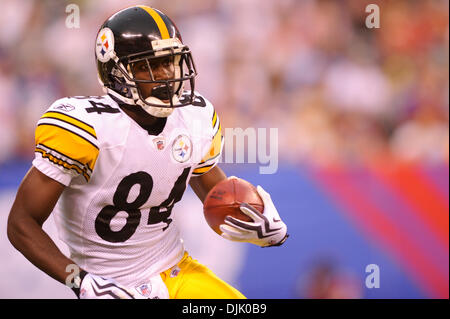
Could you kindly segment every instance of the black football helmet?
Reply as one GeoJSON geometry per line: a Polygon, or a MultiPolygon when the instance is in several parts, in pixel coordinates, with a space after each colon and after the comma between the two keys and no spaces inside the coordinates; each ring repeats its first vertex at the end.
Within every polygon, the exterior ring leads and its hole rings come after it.
{"type": "Polygon", "coordinates": [[[159,117],[166,117],[171,114],[174,108],[192,104],[195,97],[194,92],[196,71],[191,52],[187,46],[183,44],[180,33],[175,24],[161,11],[145,6],[134,6],[122,10],[114,14],[102,24],[97,35],[95,51],[99,80],[107,93],[127,104],[138,105],[144,108],[150,114],[159,117]],[[175,74],[174,79],[156,80],[151,69],[152,60],[166,57],[174,64],[175,74]],[[133,65],[145,63],[149,74],[149,79],[144,80],[136,79],[133,65]],[[152,89],[149,97],[144,97],[138,86],[139,83],[154,83],[158,85],[152,89]],[[186,81],[190,87],[190,94],[183,94],[186,81]]]}

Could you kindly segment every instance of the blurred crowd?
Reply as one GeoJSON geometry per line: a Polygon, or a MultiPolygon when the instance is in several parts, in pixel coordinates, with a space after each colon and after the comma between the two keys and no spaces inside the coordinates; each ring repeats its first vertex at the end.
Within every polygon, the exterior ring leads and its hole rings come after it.
{"type": "MultiPolygon", "coordinates": [[[[291,162],[336,163],[364,163],[379,159],[439,163],[449,163],[449,4],[447,0],[304,0],[194,0],[148,1],[142,0],[137,3],[158,8],[171,17],[180,29],[184,41],[192,50],[199,75],[195,88],[213,102],[221,118],[222,127],[279,128],[279,158],[291,162]],[[366,28],[366,17],[371,13],[364,10],[372,2],[380,7],[380,28],[366,28]]],[[[82,1],[0,0],[0,163],[19,158],[32,158],[34,149],[34,130],[37,120],[53,101],[64,96],[103,94],[97,79],[94,57],[94,41],[99,27],[110,14],[137,2],[126,0],[82,1]],[[80,7],[80,28],[66,28],[66,6],[73,3],[80,7]]]]}

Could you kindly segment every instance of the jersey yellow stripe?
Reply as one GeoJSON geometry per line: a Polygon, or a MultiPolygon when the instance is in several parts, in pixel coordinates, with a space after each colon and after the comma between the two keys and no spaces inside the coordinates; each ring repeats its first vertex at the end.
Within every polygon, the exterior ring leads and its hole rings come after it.
{"type": "Polygon", "coordinates": [[[204,167],[195,169],[194,171],[193,169],[193,173],[198,174],[206,173],[206,172],[210,170],[213,165],[211,165],[204,167]]]}
{"type": "Polygon", "coordinates": [[[50,111],[44,114],[41,118],[52,118],[61,120],[69,123],[77,127],[95,137],[96,137],[96,135],[95,131],[92,127],[87,124],[80,121],[74,118],[58,112],[54,112],[50,111]]]}
{"type": "Polygon", "coordinates": [[[42,124],[37,127],[35,133],[35,144],[43,144],[67,156],[67,157],[77,161],[85,165],[90,169],[93,170],[100,150],[83,138],[69,131],[57,126],[42,124]]]}
{"type": "Polygon", "coordinates": [[[41,153],[44,158],[48,158],[49,159],[53,162],[68,169],[72,169],[79,173],[80,175],[82,172],[82,171],[78,166],[71,164],[68,163],[61,159],[59,159],[50,154],[49,154],[45,151],[41,149],[36,148],[35,151],[36,152],[41,153]]]}
{"type": "Polygon", "coordinates": [[[157,25],[161,35],[162,39],[170,39],[169,32],[166,25],[160,15],[153,9],[147,6],[140,5],[139,7],[143,9],[153,18],[157,25]]]}
{"type": "Polygon", "coordinates": [[[36,149],[39,149],[47,153],[58,158],[61,158],[57,156],[59,155],[67,159],[77,163],[80,164],[80,165],[76,165],[81,168],[80,166],[81,165],[81,166],[91,172],[91,170],[86,165],[75,160],[67,156],[67,155],[57,151],[41,143],[36,145],[36,149]]]}
{"type": "Polygon", "coordinates": [[[216,111],[214,111],[213,120],[212,119],[213,125],[212,123],[213,129],[215,127],[217,118],[217,114],[216,111]]]}
{"type": "Polygon", "coordinates": [[[220,136],[221,134],[221,123],[219,123],[219,126],[217,131],[215,135],[214,134],[214,138],[216,138],[220,132],[220,136]]]}
{"type": "Polygon", "coordinates": [[[82,171],[78,166],[71,164],[68,163],[49,154],[43,150],[37,148],[36,147],[35,152],[41,153],[42,157],[48,159],[52,162],[67,169],[71,169],[76,171],[78,173],[83,175],[88,182],[90,178],[89,176],[84,170],[82,171]]]}
{"type": "Polygon", "coordinates": [[[217,132],[212,141],[211,146],[209,151],[206,155],[202,160],[201,163],[205,162],[215,157],[220,153],[221,149],[222,136],[221,131],[221,124],[219,124],[219,127],[217,132]]]}

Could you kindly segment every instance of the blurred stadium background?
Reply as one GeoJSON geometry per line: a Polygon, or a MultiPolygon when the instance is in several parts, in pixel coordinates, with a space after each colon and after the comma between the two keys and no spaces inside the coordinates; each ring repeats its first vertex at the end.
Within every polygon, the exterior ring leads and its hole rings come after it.
{"type": "MultiPolygon", "coordinates": [[[[227,174],[236,175],[263,186],[270,192],[289,228],[290,238],[281,248],[265,249],[225,241],[211,231],[203,220],[201,205],[190,190],[176,208],[185,237],[186,245],[191,254],[238,288],[249,298],[449,298],[449,3],[445,0],[343,0],[269,1],[247,0],[157,0],[137,2],[158,8],[173,18],[192,51],[199,73],[196,88],[215,104],[224,128],[279,128],[279,169],[275,175],[259,175],[258,164],[227,164],[223,166],[227,174]],[[367,29],[365,6],[371,3],[380,6],[380,29],[367,29]],[[368,289],[365,284],[368,264],[377,264],[380,270],[380,287],[368,289]]],[[[112,13],[137,1],[108,0],[100,1],[0,0],[0,246],[0,298],[74,298],[73,293],[38,270],[10,245],[6,236],[6,220],[18,186],[33,158],[35,124],[42,113],[55,99],[70,95],[95,95],[103,94],[97,82],[93,47],[98,26],[112,13]],[[80,6],[80,29],[65,28],[65,8],[71,2],[80,6]]],[[[51,218],[44,226],[65,253],[64,245],[58,238],[51,218]]]]}

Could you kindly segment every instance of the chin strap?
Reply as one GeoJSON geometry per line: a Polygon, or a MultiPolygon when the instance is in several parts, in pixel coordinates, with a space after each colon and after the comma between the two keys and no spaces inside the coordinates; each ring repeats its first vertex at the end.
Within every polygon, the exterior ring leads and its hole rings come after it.
{"type": "MultiPolygon", "coordinates": [[[[167,107],[161,107],[151,106],[144,103],[140,100],[135,104],[137,104],[142,107],[145,111],[151,115],[156,117],[163,118],[170,116],[173,112],[175,108],[167,107]]],[[[170,106],[170,104],[166,103],[155,97],[151,96],[144,100],[148,103],[155,104],[161,104],[165,105],[170,106]]],[[[179,103],[178,99],[175,95],[172,99],[172,102],[174,105],[179,103]]]]}

